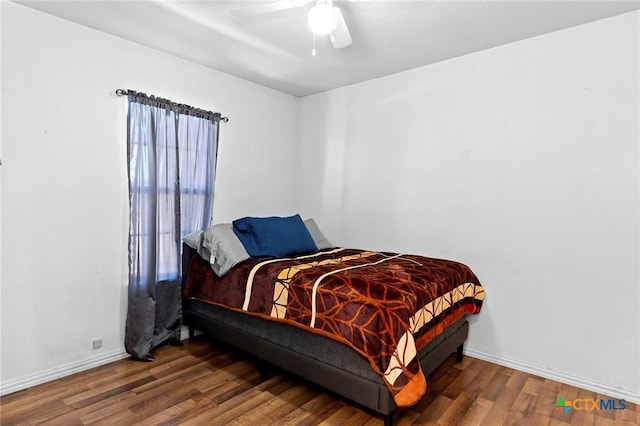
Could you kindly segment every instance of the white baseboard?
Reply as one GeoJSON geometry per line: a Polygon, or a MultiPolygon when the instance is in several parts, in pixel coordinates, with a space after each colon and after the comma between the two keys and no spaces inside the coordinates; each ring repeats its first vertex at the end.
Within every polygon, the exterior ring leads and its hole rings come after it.
{"type": "MultiPolygon", "coordinates": [[[[615,387],[574,376],[569,375],[520,361],[480,351],[472,347],[466,346],[463,351],[466,355],[496,364],[560,382],[583,389],[631,402],[640,405],[640,393],[615,387]]],[[[96,367],[126,358],[130,355],[122,347],[110,352],[84,360],[41,371],[30,375],[0,383],[0,395],[5,395],[96,367]]],[[[180,338],[184,339],[188,337],[187,329],[183,329],[180,338]]]]}
{"type": "Polygon", "coordinates": [[[80,372],[126,358],[129,356],[124,347],[86,359],[70,363],[56,367],[40,371],[26,376],[13,379],[0,383],[0,395],[4,395],[32,387],[44,383],[80,372]]]}
{"type": "MultiPolygon", "coordinates": [[[[187,340],[189,337],[188,327],[182,324],[180,340],[187,340]]],[[[197,336],[203,333],[195,329],[194,334],[194,336],[197,336]]]]}
{"type": "Polygon", "coordinates": [[[579,377],[569,375],[535,365],[501,356],[480,351],[474,348],[465,345],[464,349],[464,353],[472,357],[503,366],[566,384],[612,397],[622,399],[636,404],[640,404],[640,393],[635,391],[612,386],[596,382],[579,377]]]}
{"type": "MultiPolygon", "coordinates": [[[[4,382],[0,383],[0,395],[4,395],[18,391],[80,372],[103,365],[126,358],[130,356],[126,351],[124,347],[87,359],[52,368],[4,382]]],[[[188,328],[184,325],[181,330],[181,340],[188,339],[188,328]]],[[[201,332],[195,332],[196,336],[201,332]]]]}

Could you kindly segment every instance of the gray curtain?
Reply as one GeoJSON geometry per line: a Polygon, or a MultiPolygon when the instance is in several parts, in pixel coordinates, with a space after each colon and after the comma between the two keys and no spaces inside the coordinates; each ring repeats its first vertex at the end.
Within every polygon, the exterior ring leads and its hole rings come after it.
{"type": "Polygon", "coordinates": [[[128,164],[130,205],[128,310],[125,331],[125,349],[134,357],[143,360],[153,360],[151,353],[154,348],[163,344],[179,342],[181,329],[181,238],[193,231],[206,228],[211,221],[220,114],[204,111],[128,90],[128,164]]]}

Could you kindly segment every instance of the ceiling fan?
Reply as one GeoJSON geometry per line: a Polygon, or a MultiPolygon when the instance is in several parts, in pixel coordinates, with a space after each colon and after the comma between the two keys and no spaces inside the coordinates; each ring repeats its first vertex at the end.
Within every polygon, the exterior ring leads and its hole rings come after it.
{"type": "MultiPolygon", "coordinates": [[[[313,3],[307,14],[307,18],[309,26],[314,35],[314,44],[315,42],[315,36],[320,36],[329,35],[334,48],[343,48],[352,44],[352,39],[341,11],[339,8],[333,5],[333,0],[274,0],[255,5],[232,9],[232,15],[239,18],[256,16],[294,8],[300,8],[313,3]]],[[[315,46],[312,52],[315,56],[315,46]]]]}

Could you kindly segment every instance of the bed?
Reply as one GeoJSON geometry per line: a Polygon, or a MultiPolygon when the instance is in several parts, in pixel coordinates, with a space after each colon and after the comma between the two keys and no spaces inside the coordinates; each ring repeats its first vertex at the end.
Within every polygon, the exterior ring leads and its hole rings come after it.
{"type": "Polygon", "coordinates": [[[183,317],[191,338],[197,330],[248,353],[267,363],[288,371],[384,416],[385,425],[392,425],[395,408],[416,404],[426,391],[426,376],[436,368],[454,351],[460,362],[469,327],[465,316],[479,312],[484,298],[484,290],[477,278],[467,266],[457,262],[420,256],[335,247],[327,243],[315,224],[304,221],[305,227],[314,241],[313,248],[303,247],[285,256],[253,256],[246,252],[232,260],[223,239],[232,240],[237,249],[249,247],[234,239],[243,237],[230,225],[222,225],[212,232],[200,234],[198,242],[183,245],[183,317]],[[220,238],[221,229],[226,237],[220,238]]]}

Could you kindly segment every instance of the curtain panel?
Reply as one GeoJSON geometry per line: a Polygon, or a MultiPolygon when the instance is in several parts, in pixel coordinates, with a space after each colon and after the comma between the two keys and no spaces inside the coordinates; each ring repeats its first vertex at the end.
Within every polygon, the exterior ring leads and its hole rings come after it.
{"type": "Polygon", "coordinates": [[[182,317],[181,288],[181,238],[194,231],[206,228],[210,223],[212,214],[220,115],[128,90],[127,144],[130,210],[128,307],[125,329],[125,349],[136,359],[153,360],[151,353],[154,348],[166,343],[180,342],[182,317]]]}

